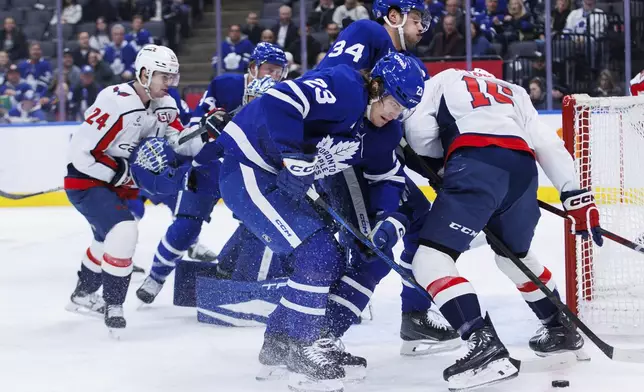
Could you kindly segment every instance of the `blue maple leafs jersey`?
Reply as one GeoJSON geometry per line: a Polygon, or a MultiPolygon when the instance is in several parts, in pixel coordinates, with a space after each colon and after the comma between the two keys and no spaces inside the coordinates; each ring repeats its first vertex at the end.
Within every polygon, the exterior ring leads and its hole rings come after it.
{"type": "Polygon", "coordinates": [[[213,79],[209,85],[207,90],[204,94],[198,105],[192,113],[192,117],[189,126],[191,127],[198,124],[202,117],[214,108],[222,108],[229,112],[233,111],[242,105],[245,86],[245,75],[241,74],[223,74],[213,79]]]}
{"type": "MultiPolygon", "coordinates": [[[[352,23],[340,33],[333,46],[329,50],[327,54],[316,68],[327,68],[342,64],[350,66],[357,70],[366,69],[372,69],[378,60],[390,53],[397,51],[386,30],[383,26],[372,20],[360,20],[352,23]]],[[[400,52],[415,59],[423,70],[425,79],[429,78],[428,72],[422,61],[407,51],[400,52]]]]}
{"type": "Polygon", "coordinates": [[[295,154],[315,154],[319,149],[318,145],[327,137],[325,144],[329,148],[342,143],[349,143],[336,148],[339,152],[343,161],[347,161],[360,153],[360,141],[355,130],[362,125],[368,100],[364,79],[360,73],[345,65],[336,67],[310,71],[298,79],[281,82],[261,97],[254,100],[242,109],[225,128],[218,141],[223,148],[227,157],[231,156],[276,174],[283,166],[282,161],[284,156],[295,154]]]}

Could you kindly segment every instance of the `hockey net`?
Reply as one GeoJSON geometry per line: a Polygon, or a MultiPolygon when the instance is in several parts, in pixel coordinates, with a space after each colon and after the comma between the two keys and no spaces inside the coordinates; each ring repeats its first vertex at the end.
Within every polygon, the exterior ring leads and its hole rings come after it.
{"type": "MultiPolygon", "coordinates": [[[[563,111],[563,137],[567,147],[573,156],[581,188],[592,188],[600,213],[600,222],[603,227],[626,238],[644,243],[644,97],[591,98],[586,95],[565,96],[563,111]]],[[[566,222],[565,242],[566,252],[566,297],[568,306],[585,322],[599,331],[621,335],[644,334],[644,255],[609,240],[604,241],[604,247],[598,247],[589,240],[583,240],[570,234],[570,223],[566,222]]]]}

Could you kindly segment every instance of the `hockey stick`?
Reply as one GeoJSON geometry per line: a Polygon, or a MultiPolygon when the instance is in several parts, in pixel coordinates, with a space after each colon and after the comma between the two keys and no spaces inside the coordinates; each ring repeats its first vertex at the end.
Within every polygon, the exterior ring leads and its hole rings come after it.
{"type": "MultiPolygon", "coordinates": [[[[178,141],[177,143],[179,146],[191,140],[208,132],[204,126],[202,126],[190,133],[182,136],[178,141]]],[[[244,106],[240,106],[235,109],[228,113],[227,113],[231,118],[235,116],[243,107],[244,106]]]]}
{"type": "MultiPolygon", "coordinates": [[[[306,194],[313,202],[317,206],[322,209],[330,215],[361,242],[378,256],[415,289],[426,298],[432,301],[432,299],[428,292],[419,285],[414,278],[410,275],[397,263],[376,246],[360,231],[325,202],[312,187],[306,194]]],[[[571,353],[565,353],[560,355],[521,361],[514,358],[509,358],[516,368],[522,372],[527,373],[532,373],[555,370],[560,370],[572,366],[575,362],[575,355],[571,353]]]]}
{"type": "MultiPolygon", "coordinates": [[[[625,349],[613,347],[601,339],[566,306],[497,236],[484,226],[483,231],[491,244],[498,248],[504,255],[512,261],[515,266],[521,270],[532,283],[536,285],[557,308],[562,312],[610,359],[623,362],[629,362],[644,363],[644,349],[625,349]]],[[[436,188],[440,187],[442,180],[407,143],[404,137],[400,143],[407,156],[409,156],[416,160],[419,167],[423,169],[425,175],[435,184],[437,184],[436,188]]]]}
{"type": "MultiPolygon", "coordinates": [[[[627,247],[641,253],[644,253],[644,248],[643,246],[600,227],[599,230],[603,236],[611,240],[627,247]]],[[[538,201],[539,207],[545,210],[565,219],[566,217],[564,211],[556,207],[544,202],[540,200],[538,201]]]]}
{"type": "Polygon", "coordinates": [[[50,189],[33,193],[20,194],[5,192],[1,190],[0,191],[0,197],[3,197],[12,200],[19,200],[31,197],[60,191],[64,189],[63,187],[58,187],[50,189]]]}

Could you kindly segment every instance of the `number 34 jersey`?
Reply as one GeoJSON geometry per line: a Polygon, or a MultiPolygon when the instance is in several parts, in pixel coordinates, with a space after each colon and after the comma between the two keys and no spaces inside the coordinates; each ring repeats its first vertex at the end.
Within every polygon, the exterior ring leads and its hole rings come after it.
{"type": "MultiPolygon", "coordinates": [[[[93,179],[109,183],[118,169],[116,158],[128,158],[133,150],[141,140],[147,137],[166,137],[171,140],[178,139],[180,133],[183,129],[179,118],[178,109],[173,98],[168,95],[163,98],[150,101],[146,108],[138,96],[131,82],[108,87],[100,92],[95,102],[84,114],[85,119],[73,135],[70,145],[68,158],[71,163],[69,176],[93,179]]],[[[200,149],[203,143],[197,138],[181,147],[177,152],[192,156],[200,149]]],[[[92,186],[91,180],[86,186],[92,186]]]]}
{"type": "Polygon", "coordinates": [[[426,82],[423,96],[415,111],[405,122],[405,133],[407,141],[416,152],[427,157],[448,159],[450,154],[459,148],[495,146],[522,151],[532,154],[543,168],[546,174],[559,191],[575,189],[573,161],[554,129],[550,129],[541,123],[528,95],[524,88],[496,78],[483,70],[470,72],[456,69],[448,69],[436,75],[426,82]]]}

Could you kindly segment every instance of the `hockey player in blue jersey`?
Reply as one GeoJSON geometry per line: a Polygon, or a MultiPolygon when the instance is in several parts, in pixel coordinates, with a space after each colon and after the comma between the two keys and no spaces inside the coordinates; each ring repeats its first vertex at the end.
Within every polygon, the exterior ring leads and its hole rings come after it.
{"type": "MultiPolygon", "coordinates": [[[[368,20],[357,21],[344,29],[318,67],[323,68],[344,64],[360,69],[372,67],[376,61],[391,52],[405,52],[415,46],[429,26],[430,18],[422,0],[378,0],[373,3],[373,13],[378,18],[376,22],[368,20]]],[[[449,327],[441,315],[431,307],[431,303],[415,291],[410,285],[403,281],[401,326],[400,335],[402,340],[401,355],[421,355],[455,348],[459,345],[458,334],[449,327]]],[[[328,331],[330,335],[341,337],[357,318],[370,301],[370,295],[379,281],[389,272],[390,268],[383,261],[371,262],[349,240],[347,244],[354,268],[337,284],[341,300],[330,303],[328,313],[329,324],[328,331]]],[[[376,223],[376,218],[363,207],[368,204],[367,196],[359,190],[366,188],[366,183],[374,182],[374,178],[366,178],[359,168],[353,167],[345,170],[342,176],[329,177],[325,182],[333,206],[352,218],[354,224],[362,229],[365,235],[376,223]]],[[[405,249],[401,256],[401,264],[411,275],[411,262],[417,248],[418,233],[424,221],[423,215],[419,211],[428,211],[431,205],[412,180],[402,173],[401,180],[407,189],[401,212],[405,213],[411,224],[404,239],[405,249]]],[[[392,124],[398,131],[402,135],[399,124],[392,124]]],[[[425,69],[419,59],[412,57],[416,61],[425,69]]]]}
{"type": "MultiPolygon", "coordinates": [[[[194,161],[185,163],[183,168],[177,169],[189,179],[177,189],[171,188],[171,192],[145,187],[137,177],[137,183],[150,193],[152,198],[160,198],[173,204],[172,208],[174,220],[158,245],[149,274],[136,292],[137,297],[144,303],[152,303],[162,288],[167,276],[176,268],[176,263],[190,247],[194,247],[204,221],[209,222],[212,210],[220,198],[218,186],[220,147],[215,142],[207,144],[203,152],[194,157],[194,161]]],[[[273,86],[275,82],[270,75],[262,78],[252,80],[245,90],[243,101],[247,102],[261,95],[273,86]]],[[[232,242],[239,239],[250,252],[245,253],[255,256],[261,261],[265,246],[246,230],[238,231],[232,242]]],[[[216,113],[205,120],[205,126],[214,137],[224,127],[217,122],[216,113]]],[[[236,258],[238,254],[230,255],[225,252],[235,253],[236,249],[224,250],[224,258],[236,258]]],[[[133,155],[134,160],[139,153],[138,148],[133,155]]],[[[144,172],[140,177],[146,176],[144,172]]]]}
{"type": "MultiPolygon", "coordinates": [[[[269,318],[260,360],[284,359],[290,372],[289,388],[302,391],[314,386],[317,390],[342,390],[342,380],[345,376],[343,365],[349,354],[335,349],[332,341],[321,338],[331,286],[343,273],[345,258],[334,236],[335,230],[307,200],[306,195],[316,178],[339,173],[335,168],[317,164],[327,160],[318,158],[321,146],[332,145],[343,150],[340,162],[349,166],[362,157],[364,145],[361,140],[378,135],[376,128],[363,136],[365,117],[379,128],[400,116],[405,109],[413,109],[422,94],[422,72],[414,60],[397,53],[380,59],[369,74],[359,72],[346,65],[312,71],[295,80],[280,83],[261,98],[249,104],[226,126],[218,141],[224,147],[225,155],[221,169],[220,182],[222,196],[233,213],[259,238],[276,253],[291,256],[294,268],[279,305],[269,318]],[[286,348],[275,341],[287,342],[286,348]]],[[[377,227],[374,236],[382,239],[382,248],[388,250],[396,244],[405,227],[394,227],[385,206],[381,216],[383,223],[377,227]]],[[[394,189],[402,195],[402,189],[394,177],[397,172],[395,160],[382,174],[381,186],[389,182],[393,188],[382,186],[374,187],[372,192],[390,196],[394,189]]],[[[390,197],[379,198],[376,194],[372,200],[386,200],[390,197]]]]}

